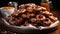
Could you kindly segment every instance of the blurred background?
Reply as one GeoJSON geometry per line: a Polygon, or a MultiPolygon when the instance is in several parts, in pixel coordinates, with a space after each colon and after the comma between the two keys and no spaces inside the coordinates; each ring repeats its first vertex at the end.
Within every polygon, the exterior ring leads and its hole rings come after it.
{"type": "MultiPolygon", "coordinates": [[[[30,3],[34,3],[38,5],[40,5],[41,0],[0,0],[0,7],[5,6],[7,6],[8,2],[10,1],[14,2],[12,1],[18,2],[19,6],[21,4],[30,3]]],[[[53,3],[54,8],[59,9],[60,9],[60,1],[58,0],[51,0],[53,3]]]]}

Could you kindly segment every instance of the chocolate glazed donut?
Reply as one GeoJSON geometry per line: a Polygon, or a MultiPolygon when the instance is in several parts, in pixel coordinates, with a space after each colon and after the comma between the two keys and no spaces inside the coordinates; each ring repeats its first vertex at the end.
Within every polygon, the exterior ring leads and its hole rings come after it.
{"type": "Polygon", "coordinates": [[[11,25],[20,26],[20,25],[27,26],[30,24],[37,27],[42,26],[49,26],[54,22],[59,19],[55,18],[57,17],[54,17],[52,13],[47,11],[46,8],[39,6],[38,6],[33,3],[29,3],[27,4],[23,4],[19,6],[19,8],[17,12],[15,12],[6,18],[6,19],[11,25]]]}

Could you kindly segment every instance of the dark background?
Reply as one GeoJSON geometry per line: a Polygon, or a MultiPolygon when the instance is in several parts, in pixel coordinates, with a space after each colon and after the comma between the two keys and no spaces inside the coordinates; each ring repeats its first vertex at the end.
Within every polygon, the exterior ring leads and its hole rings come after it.
{"type": "MultiPolygon", "coordinates": [[[[10,1],[14,2],[12,1],[18,2],[19,6],[20,4],[29,3],[34,3],[38,5],[40,5],[41,0],[0,0],[0,7],[5,6],[7,6],[8,2],[10,1]]],[[[60,9],[60,1],[58,0],[51,0],[53,3],[54,8],[59,9],[60,9]]]]}

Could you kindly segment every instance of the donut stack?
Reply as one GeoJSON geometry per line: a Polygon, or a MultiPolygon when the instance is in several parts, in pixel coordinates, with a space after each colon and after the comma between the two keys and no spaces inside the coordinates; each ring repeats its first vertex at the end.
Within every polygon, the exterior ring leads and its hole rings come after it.
{"type": "Polygon", "coordinates": [[[16,11],[12,14],[10,16],[6,17],[6,19],[9,23],[10,24],[16,26],[22,26],[20,25],[28,26],[30,24],[37,27],[42,26],[49,26],[54,23],[54,22],[58,20],[55,16],[54,18],[54,15],[50,12],[46,10],[47,9],[41,6],[39,6],[33,3],[27,3],[29,4],[24,4],[20,5],[18,11],[16,11]]]}

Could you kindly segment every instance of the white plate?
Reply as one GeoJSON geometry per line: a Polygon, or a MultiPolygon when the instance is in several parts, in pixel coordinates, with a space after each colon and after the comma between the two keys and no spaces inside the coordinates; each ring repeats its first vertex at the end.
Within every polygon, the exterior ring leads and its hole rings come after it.
{"type": "Polygon", "coordinates": [[[30,29],[31,28],[40,30],[47,29],[53,28],[57,26],[58,26],[59,22],[59,21],[54,22],[54,23],[49,26],[46,27],[40,26],[38,28],[34,26],[31,25],[31,24],[28,26],[21,26],[23,25],[19,26],[15,26],[11,25],[4,19],[3,20],[5,25],[8,26],[15,28],[17,28],[28,29],[29,28],[30,29]]]}

